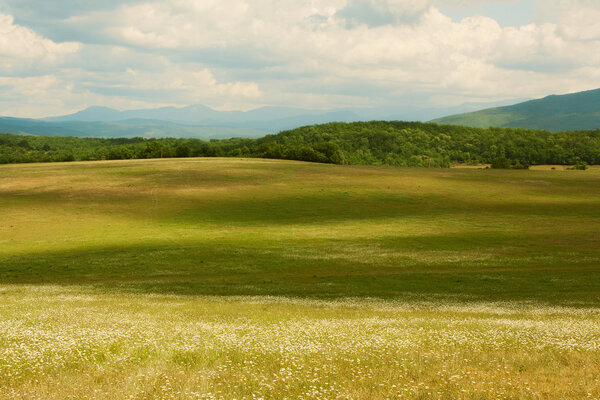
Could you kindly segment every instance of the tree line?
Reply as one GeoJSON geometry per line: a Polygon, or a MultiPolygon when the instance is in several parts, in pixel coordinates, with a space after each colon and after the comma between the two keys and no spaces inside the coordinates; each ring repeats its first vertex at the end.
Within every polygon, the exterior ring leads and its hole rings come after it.
{"type": "Polygon", "coordinates": [[[518,168],[539,164],[573,165],[578,164],[600,164],[600,130],[588,131],[573,131],[553,133],[547,131],[507,128],[492,128],[484,129],[424,123],[392,121],[371,121],[373,122],[333,123],[303,127],[256,139],[239,138],[212,140],[166,138],[162,139],[130,138],[118,138],[114,139],[35,136],[0,134],[0,163],[11,163],[158,158],[183,157],[253,157],[307,161],[339,164],[432,167],[448,167],[453,163],[465,163],[469,164],[490,163],[509,168],[518,168]]]}

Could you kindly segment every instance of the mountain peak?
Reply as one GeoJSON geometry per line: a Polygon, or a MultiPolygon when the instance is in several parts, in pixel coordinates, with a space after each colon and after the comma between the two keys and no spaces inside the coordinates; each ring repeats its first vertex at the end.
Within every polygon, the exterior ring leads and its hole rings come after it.
{"type": "Polygon", "coordinates": [[[108,107],[100,106],[91,106],[72,114],[61,116],[46,118],[43,120],[48,121],[56,122],[71,121],[82,121],[89,122],[108,121],[113,120],[119,115],[120,111],[108,107]]]}

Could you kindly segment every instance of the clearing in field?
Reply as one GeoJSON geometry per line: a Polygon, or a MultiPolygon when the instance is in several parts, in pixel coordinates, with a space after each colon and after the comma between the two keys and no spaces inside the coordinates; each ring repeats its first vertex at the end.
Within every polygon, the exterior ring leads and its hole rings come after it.
{"type": "Polygon", "coordinates": [[[0,399],[34,398],[55,399],[253,399],[372,399],[395,398],[490,399],[600,398],[600,168],[583,171],[538,170],[420,169],[342,166],[250,159],[181,159],[0,166],[0,399]]]}

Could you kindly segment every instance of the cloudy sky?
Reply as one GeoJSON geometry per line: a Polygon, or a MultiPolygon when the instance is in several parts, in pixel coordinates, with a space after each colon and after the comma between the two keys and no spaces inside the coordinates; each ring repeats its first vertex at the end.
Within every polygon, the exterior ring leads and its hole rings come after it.
{"type": "Polygon", "coordinates": [[[177,105],[204,104],[220,110],[249,109],[265,105],[280,105],[309,108],[376,107],[445,107],[464,103],[540,97],[554,93],[567,93],[600,87],[600,0],[154,0],[0,0],[0,115],[38,117],[70,113],[95,104],[124,109],[177,105]]]}

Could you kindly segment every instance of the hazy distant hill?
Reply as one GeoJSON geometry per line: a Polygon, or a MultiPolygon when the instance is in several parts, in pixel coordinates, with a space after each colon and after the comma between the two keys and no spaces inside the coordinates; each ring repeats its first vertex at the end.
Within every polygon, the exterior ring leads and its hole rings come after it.
{"type": "Polygon", "coordinates": [[[91,107],[73,114],[58,117],[44,118],[45,122],[119,122],[137,120],[141,122],[148,120],[187,125],[235,128],[241,128],[249,130],[260,130],[264,132],[275,132],[304,125],[337,121],[354,121],[362,118],[351,110],[315,110],[280,107],[264,107],[248,111],[218,111],[202,105],[194,105],[186,107],[165,107],[153,109],[144,109],[121,111],[105,107],[91,107]]]}
{"type": "MultiPolygon", "coordinates": [[[[296,128],[302,126],[335,122],[348,122],[378,120],[397,120],[424,121],[444,115],[481,109],[490,106],[492,103],[466,103],[462,105],[448,108],[386,107],[337,109],[321,110],[284,107],[264,107],[248,111],[218,111],[202,105],[194,105],[186,107],[168,107],[120,111],[106,107],[93,106],[72,114],[41,119],[29,119],[6,117],[0,117],[0,132],[49,136],[99,137],[107,138],[116,137],[167,137],[198,138],[202,139],[238,137],[256,138],[268,134],[296,128]]],[[[494,106],[507,104],[505,103],[494,103],[494,106]]]]}
{"type": "Polygon", "coordinates": [[[545,129],[553,132],[571,130],[600,129],[600,89],[593,90],[565,95],[554,95],[509,106],[493,108],[469,113],[449,116],[433,120],[435,123],[467,126],[485,128],[492,126],[501,127],[510,127],[532,129],[545,129]]]}
{"type": "Polygon", "coordinates": [[[123,137],[127,138],[138,137],[148,138],[160,137],[199,138],[203,139],[239,137],[259,137],[264,135],[265,131],[260,130],[218,126],[200,126],[186,125],[157,120],[147,120],[133,119],[114,122],[68,121],[58,122],[52,122],[41,120],[0,117],[0,132],[5,133],[23,134],[43,136],[64,136],[112,138],[123,137]]]}
{"type": "Polygon", "coordinates": [[[157,120],[180,124],[204,126],[222,126],[261,130],[272,132],[308,125],[332,122],[347,122],[377,120],[395,120],[424,121],[450,114],[474,111],[493,106],[500,106],[515,103],[505,101],[492,103],[466,103],[458,106],[438,108],[398,107],[389,106],[385,107],[333,109],[324,110],[269,106],[246,111],[218,111],[202,105],[195,105],[184,107],[168,107],[120,111],[106,107],[93,106],[72,114],[42,119],[46,122],[69,122],[73,121],[90,122],[116,122],[136,119],[141,120],[157,120]]]}

